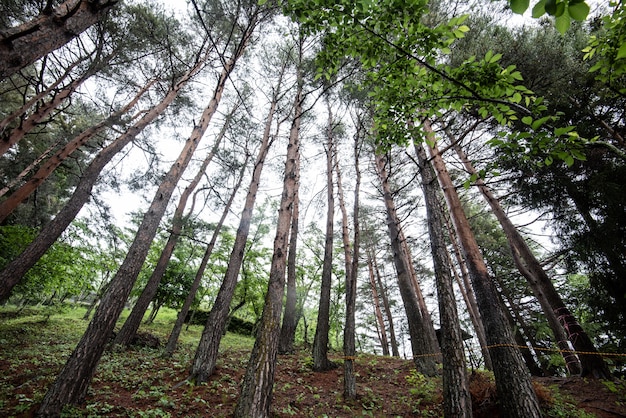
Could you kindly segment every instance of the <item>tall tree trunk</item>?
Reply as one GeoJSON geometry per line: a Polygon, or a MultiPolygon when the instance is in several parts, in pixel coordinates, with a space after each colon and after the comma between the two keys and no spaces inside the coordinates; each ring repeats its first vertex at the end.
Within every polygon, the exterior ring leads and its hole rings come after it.
{"type": "MultiPolygon", "coordinates": [[[[223,280],[211,310],[209,314],[194,358],[190,375],[188,380],[193,381],[197,384],[203,383],[213,374],[216,364],[219,346],[220,342],[225,330],[229,309],[243,260],[252,217],[262,172],[267,154],[274,139],[271,135],[271,129],[280,95],[277,91],[272,100],[265,124],[262,141],[254,167],[252,177],[246,198],[229,261],[223,280]]],[[[276,90],[279,90],[285,68],[283,67],[276,90]]]]}
{"type": "Polygon", "coordinates": [[[235,106],[218,135],[212,148],[203,161],[195,176],[184,190],[180,197],[172,219],[172,226],[170,234],[153,271],[146,285],[135,304],[132,310],[114,340],[114,344],[126,346],[130,345],[135,337],[147,309],[156,294],[162,278],[166,270],[183,228],[185,219],[183,215],[189,198],[202,179],[208,166],[217,152],[228,127],[230,119],[238,106],[235,106]]]}
{"type": "MultiPolygon", "coordinates": [[[[282,194],[277,223],[273,254],[265,303],[255,342],[242,384],[240,396],[234,413],[234,417],[269,417],[280,332],[280,319],[285,283],[286,257],[287,253],[289,233],[299,175],[299,131],[302,117],[304,96],[301,64],[298,64],[297,75],[297,89],[294,110],[294,118],[291,125],[286,160],[282,194]]],[[[303,39],[298,42],[300,63],[302,59],[303,39]]]]}
{"type": "Polygon", "coordinates": [[[383,282],[378,266],[375,253],[372,254],[372,259],[374,270],[376,277],[381,298],[383,302],[383,305],[389,326],[390,336],[390,340],[392,351],[392,356],[396,357],[400,357],[397,340],[395,334],[395,330],[391,308],[387,294],[387,289],[383,282]]]}
{"type": "Polygon", "coordinates": [[[8,77],[47,54],[61,47],[100,20],[109,9],[117,4],[120,0],[66,0],[49,13],[45,13],[30,21],[16,27],[4,31],[0,37],[0,81],[8,77]]]}
{"type": "Polygon", "coordinates": [[[445,223],[438,203],[439,197],[435,174],[427,158],[425,150],[421,145],[416,145],[416,150],[421,178],[428,223],[428,228],[432,252],[439,306],[441,329],[441,347],[443,362],[443,386],[444,416],[449,418],[466,417],[470,418],[472,414],[471,398],[466,370],[465,354],[463,348],[463,341],[453,285],[453,281],[446,244],[444,237],[445,223]]]}
{"type": "Polygon", "coordinates": [[[157,80],[152,80],[144,86],[132,100],[128,104],[105,119],[82,132],[66,144],[53,156],[44,164],[39,169],[31,178],[5,200],[0,203],[0,224],[18,207],[18,205],[23,201],[41,184],[53,173],[56,168],[60,165],[79,148],[84,145],[98,133],[132,109],[143,95],[157,80]]]}
{"type": "MultiPolygon", "coordinates": [[[[359,166],[360,142],[360,134],[364,126],[359,126],[355,136],[354,153],[355,174],[356,172],[354,197],[353,220],[354,236],[352,250],[352,264],[348,275],[346,275],[346,297],[346,314],[344,332],[344,398],[353,400],[357,398],[356,383],[356,378],[354,370],[354,362],[356,358],[355,336],[356,330],[356,300],[358,269],[360,236],[359,213],[359,197],[361,178],[359,166]]],[[[342,197],[341,200],[344,207],[342,197]]]]}
{"type": "Polygon", "coordinates": [[[390,356],[388,338],[380,304],[380,298],[378,293],[372,258],[370,249],[366,251],[367,256],[367,260],[369,279],[373,302],[374,304],[374,312],[380,338],[382,352],[384,356],[390,356]]]}
{"type": "Polygon", "coordinates": [[[46,225],[30,245],[14,260],[7,264],[0,274],[0,301],[5,300],[9,297],[12,289],[22,278],[27,271],[35,264],[58,238],[72,221],[90,197],[92,189],[97,180],[100,173],[107,163],[127,145],[149,124],[160,115],[174,101],[180,90],[203,66],[206,57],[201,60],[180,79],[177,83],[172,86],[160,103],[151,109],[136,123],[123,134],[102,150],[96,156],[85,170],[72,196],[53,220],[46,225]]]}
{"type": "Polygon", "coordinates": [[[287,272],[286,297],[279,343],[279,353],[284,354],[292,352],[294,348],[295,333],[298,321],[297,306],[297,292],[296,279],[297,273],[296,264],[297,242],[299,219],[299,210],[298,187],[296,190],[296,195],[294,199],[290,238],[289,241],[289,251],[287,263],[287,272]]]}
{"type": "Polygon", "coordinates": [[[434,376],[437,372],[435,358],[436,352],[429,343],[429,339],[426,335],[428,326],[432,327],[432,323],[426,324],[421,314],[420,304],[410,277],[409,257],[401,243],[400,222],[393,199],[386,167],[386,157],[377,154],[376,159],[376,168],[382,187],[383,196],[387,214],[387,225],[393,253],[394,263],[397,273],[397,279],[408,322],[414,363],[419,372],[429,376],[434,376]]]}
{"type": "Polygon", "coordinates": [[[187,296],[179,313],[168,339],[164,353],[164,357],[170,357],[174,352],[177,346],[177,341],[182,330],[185,319],[194,301],[209,260],[225,220],[230,211],[231,206],[240,187],[243,179],[246,166],[247,166],[248,156],[246,156],[246,161],[242,167],[237,182],[232,191],[231,195],[226,203],[221,216],[216,224],[211,238],[208,244],[187,296]]]}
{"type": "MultiPolygon", "coordinates": [[[[580,361],[571,351],[567,341],[568,337],[576,351],[588,353],[596,353],[597,349],[587,334],[564,303],[545,270],[517,229],[513,224],[488,186],[480,178],[476,180],[476,184],[501,225],[509,243],[515,264],[520,272],[527,280],[535,296],[540,304],[570,373],[588,375],[599,378],[610,378],[610,373],[606,364],[600,355],[580,355],[580,361]]],[[[475,168],[457,143],[454,147],[469,174],[476,174],[475,168]]]]}
{"type": "Polygon", "coordinates": [[[448,217],[445,217],[445,223],[446,227],[455,257],[461,273],[461,278],[457,278],[458,285],[464,296],[470,317],[480,345],[485,367],[488,370],[493,370],[493,366],[491,360],[484,326],[473,289],[470,283],[469,274],[467,270],[467,266],[464,260],[459,247],[458,240],[448,217]]]}
{"type": "Polygon", "coordinates": [[[195,126],[182,151],[163,179],[148,210],[145,214],[125,259],[108,287],[94,316],[82,338],[54,383],[46,395],[37,414],[41,416],[57,415],[66,403],[78,403],[84,400],[89,384],[116,323],[144,262],[153,239],[171,196],[184,171],[189,163],[219,104],[229,75],[233,69],[238,57],[236,54],[225,64],[215,89],[213,96],[201,116],[199,124],[195,126]]]}
{"type": "MultiPolygon", "coordinates": [[[[515,345],[510,328],[499,304],[493,301],[497,301],[497,293],[461,205],[460,199],[445,167],[443,160],[436,147],[428,145],[437,178],[446,198],[453,224],[465,258],[483,322],[488,343],[491,347],[491,357],[501,409],[506,416],[513,418],[537,418],[542,416],[538,401],[532,385],[530,375],[519,350],[515,345]]],[[[428,136],[427,144],[434,139],[434,134],[427,121],[424,127],[428,136]]]]}
{"type": "MultiPolygon", "coordinates": [[[[326,133],[326,149],[327,181],[326,185],[327,193],[327,209],[324,254],[321,279],[320,294],[316,330],[312,349],[313,365],[313,370],[318,371],[326,371],[337,367],[337,365],[328,359],[328,348],[330,324],[330,312],[332,277],[333,246],[334,224],[334,213],[335,209],[333,179],[333,154],[335,151],[333,135],[333,116],[330,104],[327,104],[328,118],[326,133]]],[[[346,271],[346,276],[350,272],[346,271]]]]}

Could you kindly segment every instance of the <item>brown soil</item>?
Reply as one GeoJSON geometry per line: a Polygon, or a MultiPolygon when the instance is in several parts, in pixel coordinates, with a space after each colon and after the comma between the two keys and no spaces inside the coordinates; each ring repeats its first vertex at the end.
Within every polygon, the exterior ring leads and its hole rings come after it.
{"type": "MultiPolygon", "coordinates": [[[[157,349],[135,348],[122,353],[110,353],[108,358],[104,358],[90,388],[86,403],[67,412],[66,416],[227,417],[234,409],[239,392],[239,386],[249,353],[241,351],[226,351],[221,355],[216,372],[207,384],[192,386],[185,383],[189,358],[165,360],[159,357],[157,349]]],[[[274,388],[273,413],[275,417],[344,417],[363,416],[386,417],[437,417],[442,415],[441,379],[429,380],[433,390],[416,382],[412,362],[407,360],[369,355],[360,355],[356,362],[358,400],[346,402],[342,397],[343,371],[342,367],[323,373],[315,373],[310,368],[308,353],[279,356],[274,388]]],[[[569,378],[541,378],[535,380],[535,387],[548,416],[578,417],[582,414],[576,407],[601,418],[626,417],[626,386],[618,382],[612,385],[595,380],[573,377],[569,378]]],[[[26,364],[22,369],[30,372],[14,373],[8,378],[9,364],[0,357],[0,374],[6,377],[2,383],[13,387],[6,399],[0,399],[0,416],[30,417],[37,408],[36,402],[31,403],[29,408],[17,414],[15,408],[26,399],[38,399],[52,381],[56,371],[26,364]]],[[[475,417],[498,417],[497,400],[492,380],[485,373],[476,373],[470,377],[475,417]]],[[[340,363],[341,357],[332,359],[340,363]]]]}

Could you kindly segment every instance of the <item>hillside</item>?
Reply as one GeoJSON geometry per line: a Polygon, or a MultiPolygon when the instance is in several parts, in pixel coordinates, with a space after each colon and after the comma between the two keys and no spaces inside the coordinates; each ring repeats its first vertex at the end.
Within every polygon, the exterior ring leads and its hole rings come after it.
{"type": "MultiPolygon", "coordinates": [[[[233,411],[239,391],[239,384],[245,368],[252,343],[250,338],[228,334],[223,341],[217,371],[208,384],[195,387],[183,383],[200,333],[201,327],[191,327],[184,333],[181,347],[172,359],[162,359],[160,349],[140,344],[124,352],[107,352],[100,364],[85,404],[66,410],[64,416],[173,417],[225,417],[233,411]]],[[[273,410],[276,417],[348,417],[359,416],[390,417],[441,417],[441,378],[428,379],[415,373],[410,360],[370,355],[359,355],[356,364],[359,399],[352,404],[342,399],[342,368],[325,373],[312,373],[307,351],[302,351],[292,355],[280,356],[274,390],[273,410]]],[[[59,315],[46,316],[46,312],[36,311],[23,312],[18,316],[15,311],[4,308],[0,311],[0,417],[30,417],[78,339],[87,323],[81,319],[84,310],[76,308],[59,315]]],[[[534,383],[548,417],[595,417],[605,418],[626,416],[626,385],[619,382],[602,382],[577,378],[540,378],[534,383]]],[[[487,373],[479,372],[472,375],[472,392],[476,417],[497,417],[495,390],[491,379],[487,373]]],[[[162,342],[172,320],[172,313],[158,316],[155,322],[143,329],[140,343],[162,342]]],[[[341,363],[340,352],[332,358],[341,363]]]]}

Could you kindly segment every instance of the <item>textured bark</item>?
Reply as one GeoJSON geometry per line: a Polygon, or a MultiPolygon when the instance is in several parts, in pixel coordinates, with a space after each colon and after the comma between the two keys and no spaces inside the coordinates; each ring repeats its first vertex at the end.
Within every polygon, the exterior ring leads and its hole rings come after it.
{"type": "Polygon", "coordinates": [[[195,355],[189,379],[197,384],[204,382],[211,376],[215,369],[220,341],[225,331],[230,306],[243,260],[246,244],[260,180],[266,157],[273,140],[270,134],[279,97],[278,92],[273,99],[266,119],[261,146],[255,163],[251,180],[231,253],[224,278],[208,317],[198,346],[195,355]]]}
{"type": "MultiPolygon", "coordinates": [[[[173,215],[171,232],[154,269],[148,280],[146,285],[136,302],[132,310],[114,340],[114,344],[127,346],[130,345],[135,337],[147,309],[157,292],[158,287],[165,272],[178,241],[183,228],[185,219],[183,215],[186,208],[188,199],[197,187],[204,175],[206,170],[219,148],[221,142],[226,133],[230,118],[228,118],[218,135],[211,150],[206,156],[191,182],[189,183],[182,193],[173,215]]],[[[231,114],[238,108],[236,106],[231,114]]]]}
{"type": "Polygon", "coordinates": [[[386,157],[378,155],[376,159],[376,168],[382,187],[383,196],[387,214],[387,224],[391,245],[400,293],[402,298],[408,322],[414,363],[419,372],[429,376],[434,376],[437,372],[435,359],[437,355],[426,336],[428,326],[433,327],[432,323],[426,324],[422,316],[419,302],[410,276],[409,257],[404,250],[405,247],[401,244],[401,229],[399,220],[388,181],[388,175],[386,169],[386,157]]]}
{"type": "MultiPolygon", "coordinates": [[[[587,352],[597,352],[596,347],[566,306],[543,267],[517,229],[513,224],[488,186],[480,178],[476,180],[476,184],[498,220],[507,238],[516,265],[521,274],[525,277],[542,309],[564,359],[567,368],[570,374],[590,374],[595,377],[608,378],[610,374],[606,365],[601,356],[581,355],[580,360],[569,350],[568,337],[576,351],[587,352]]],[[[469,174],[476,174],[475,168],[457,143],[454,147],[469,174]]]]}
{"type": "Polygon", "coordinates": [[[298,187],[294,199],[291,229],[289,244],[289,251],[287,263],[287,272],[286,297],[279,344],[279,353],[284,354],[292,352],[294,348],[295,333],[298,321],[297,302],[296,271],[297,238],[298,234],[299,216],[299,210],[298,187]]]}
{"type": "MultiPolygon", "coordinates": [[[[326,188],[327,190],[327,209],[324,254],[322,269],[321,281],[316,330],[312,349],[313,365],[313,370],[318,371],[326,371],[337,367],[337,365],[328,359],[328,353],[330,312],[332,277],[333,244],[334,228],[334,213],[335,209],[333,179],[333,155],[334,151],[333,132],[333,119],[330,106],[328,103],[328,119],[326,133],[326,158],[327,180],[326,188]]],[[[346,275],[350,273],[346,270],[346,275]]]]}
{"type": "MultiPolygon", "coordinates": [[[[429,150],[439,183],[444,192],[454,227],[465,258],[481,315],[484,324],[487,341],[491,348],[490,354],[502,413],[510,418],[533,418],[542,416],[537,397],[534,391],[528,370],[525,365],[519,349],[515,347],[515,343],[509,326],[500,306],[497,302],[497,293],[461,205],[459,197],[447,171],[443,160],[436,147],[429,146],[429,150]]],[[[429,135],[434,135],[427,123],[425,129],[429,135]]]]}
{"type": "Polygon", "coordinates": [[[376,277],[383,305],[389,326],[391,349],[392,347],[392,356],[396,357],[400,356],[397,342],[391,309],[387,294],[386,286],[383,283],[382,279],[377,263],[375,254],[373,254],[372,259],[374,270],[376,277]]]}
{"type": "Polygon", "coordinates": [[[156,81],[151,81],[143,88],[138,93],[128,104],[105,119],[87,129],[75,137],[57,151],[58,152],[47,160],[31,178],[5,200],[0,203],[0,224],[18,207],[18,205],[23,201],[41,184],[53,173],[55,169],[59,166],[78,149],[84,145],[97,134],[132,109],[143,95],[156,81]]]}
{"type": "Polygon", "coordinates": [[[460,249],[457,238],[447,216],[445,222],[455,257],[461,273],[461,278],[457,277],[457,283],[463,294],[474,329],[480,345],[485,368],[492,371],[493,369],[483,322],[479,311],[474,292],[470,283],[469,274],[460,249]]]}
{"type": "Polygon", "coordinates": [[[219,104],[228,74],[232,69],[232,65],[226,65],[223,71],[213,96],[201,117],[200,124],[195,126],[180,154],[166,174],[157,190],[149,208],[145,213],[136,235],[124,261],[109,285],[93,318],[79,343],[71,355],[55,382],[46,395],[37,414],[43,416],[59,414],[65,404],[84,402],[89,384],[116,323],[144,262],[153,239],[171,196],[177,184],[190,161],[219,104]]]}
{"type": "MultiPolygon", "coordinates": [[[[301,68],[298,68],[298,83],[294,109],[294,118],[291,125],[286,160],[282,194],[277,223],[275,240],[268,287],[263,312],[252,353],[244,376],[239,399],[233,416],[242,418],[253,417],[269,417],[271,404],[279,336],[280,332],[280,319],[284,292],[286,261],[288,239],[299,176],[299,132],[302,116],[302,107],[304,98],[301,68]]],[[[300,59],[302,57],[302,40],[299,44],[300,59]]]]}
{"type": "Polygon", "coordinates": [[[208,244],[187,296],[179,313],[168,339],[163,357],[170,357],[176,349],[178,339],[183,327],[184,322],[193,303],[214,247],[225,220],[230,211],[233,202],[242,182],[244,176],[244,172],[247,165],[247,157],[246,161],[242,167],[238,180],[232,191],[231,195],[226,203],[219,220],[216,224],[211,238],[208,244]]]}
{"type": "Polygon", "coordinates": [[[442,212],[438,204],[439,194],[435,174],[429,162],[425,151],[422,146],[416,145],[416,149],[427,215],[428,226],[438,299],[441,328],[441,349],[443,361],[443,390],[444,416],[449,418],[472,417],[471,395],[466,370],[466,366],[462,335],[453,286],[453,280],[444,235],[445,225],[442,212]]]}
{"type": "MultiPolygon", "coordinates": [[[[355,181],[353,216],[353,220],[354,236],[352,248],[352,264],[348,275],[346,275],[346,294],[345,298],[346,302],[346,314],[344,332],[344,398],[353,400],[357,398],[356,383],[356,376],[354,370],[354,364],[356,353],[355,339],[356,327],[356,321],[355,317],[356,309],[356,300],[358,269],[360,237],[359,212],[359,198],[361,179],[361,175],[359,167],[359,149],[360,151],[359,139],[361,132],[357,131],[354,147],[355,181]]],[[[360,125],[359,130],[364,129],[360,125]]],[[[339,198],[342,202],[344,198],[339,198]]]]}
{"type": "Polygon", "coordinates": [[[390,355],[388,338],[380,304],[380,298],[378,293],[372,258],[371,251],[366,251],[370,287],[372,295],[372,300],[374,304],[374,313],[376,320],[381,346],[382,352],[385,357],[390,355]]]}
{"type": "Polygon", "coordinates": [[[100,20],[109,9],[117,4],[120,0],[66,0],[49,13],[45,13],[30,21],[18,26],[7,30],[0,34],[0,80],[8,77],[47,54],[61,47],[100,20]]]}
{"type": "Polygon", "coordinates": [[[127,145],[149,124],[161,114],[173,102],[181,88],[202,68],[204,62],[200,61],[182,77],[177,83],[173,85],[159,104],[151,109],[136,123],[114,141],[102,150],[98,154],[85,170],[72,196],[53,220],[46,225],[32,243],[14,260],[7,264],[0,274],[0,301],[5,300],[9,297],[12,289],[58,238],[72,221],[90,197],[91,191],[100,173],[107,163],[127,145]]]}

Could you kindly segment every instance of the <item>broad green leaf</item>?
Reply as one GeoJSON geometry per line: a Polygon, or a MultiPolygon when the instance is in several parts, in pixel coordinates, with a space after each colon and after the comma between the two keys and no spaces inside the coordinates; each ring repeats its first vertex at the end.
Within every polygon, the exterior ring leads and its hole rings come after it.
{"type": "Polygon", "coordinates": [[[568,8],[568,12],[571,18],[578,21],[584,21],[587,17],[589,13],[590,9],[588,5],[584,2],[573,3],[570,1],[568,8]]]}
{"type": "Polygon", "coordinates": [[[545,11],[548,14],[553,16],[556,14],[557,8],[557,0],[546,0],[544,5],[545,11]]]}
{"type": "Polygon", "coordinates": [[[541,118],[533,122],[531,126],[533,130],[537,130],[550,119],[550,116],[546,116],[546,117],[541,118]]]}
{"type": "Polygon", "coordinates": [[[511,9],[514,13],[521,14],[522,14],[528,9],[529,5],[529,0],[510,0],[510,5],[511,9]]]}
{"type": "Polygon", "coordinates": [[[571,167],[574,163],[574,159],[571,155],[567,155],[564,159],[565,164],[569,167],[571,167]]]}
{"type": "Polygon", "coordinates": [[[538,18],[542,16],[546,13],[545,6],[546,0],[541,0],[533,7],[532,12],[532,17],[534,18],[538,18]]]}
{"type": "Polygon", "coordinates": [[[533,120],[531,116],[526,116],[522,118],[522,122],[525,124],[530,126],[532,124],[533,120]]]}
{"type": "Polygon", "coordinates": [[[569,15],[564,13],[556,18],[555,21],[555,26],[558,31],[562,34],[565,34],[569,28],[571,24],[571,20],[569,16],[569,15]]]}
{"type": "Polygon", "coordinates": [[[626,43],[623,43],[620,47],[617,54],[616,59],[621,59],[626,58],[626,43]]]}
{"type": "Polygon", "coordinates": [[[551,156],[547,156],[544,161],[546,166],[550,166],[553,162],[553,157],[551,156]]]}

